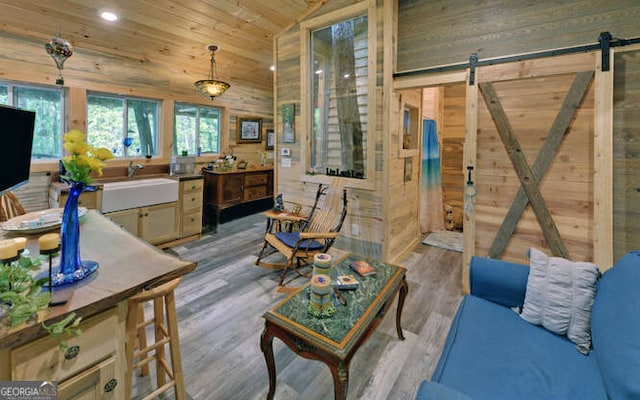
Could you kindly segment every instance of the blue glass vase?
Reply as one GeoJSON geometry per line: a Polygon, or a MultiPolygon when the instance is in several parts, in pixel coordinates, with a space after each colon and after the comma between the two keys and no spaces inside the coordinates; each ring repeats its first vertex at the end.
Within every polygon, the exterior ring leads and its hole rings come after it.
{"type": "Polygon", "coordinates": [[[98,269],[98,263],[94,261],[82,261],[80,255],[80,235],[78,209],[78,201],[82,192],[87,191],[95,191],[96,187],[85,185],[84,183],[70,182],[69,193],[64,209],[62,217],[61,230],[61,242],[60,265],[52,276],[51,286],[59,286],[76,282],[85,278],[90,275],[98,269]]]}

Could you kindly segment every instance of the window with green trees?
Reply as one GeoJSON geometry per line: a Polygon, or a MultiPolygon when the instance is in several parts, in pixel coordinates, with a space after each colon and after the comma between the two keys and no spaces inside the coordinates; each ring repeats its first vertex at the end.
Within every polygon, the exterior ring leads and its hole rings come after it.
{"type": "Polygon", "coordinates": [[[209,153],[218,153],[220,148],[220,130],[221,108],[210,107],[184,103],[175,103],[174,110],[174,135],[173,154],[178,155],[185,151],[190,155],[195,155],[209,153]]]}
{"type": "Polygon", "coordinates": [[[89,144],[96,147],[105,147],[113,151],[115,157],[157,156],[159,109],[160,101],[107,94],[87,93],[87,105],[88,109],[87,116],[87,139],[89,144]]]}
{"type": "Polygon", "coordinates": [[[64,124],[65,106],[63,89],[57,87],[51,88],[43,86],[19,84],[8,82],[0,82],[0,103],[36,112],[32,153],[32,159],[53,159],[62,157],[62,136],[65,128],[64,124]]]}
{"type": "Polygon", "coordinates": [[[310,145],[309,167],[317,172],[363,179],[367,179],[367,142],[369,117],[368,44],[368,16],[364,14],[330,24],[310,31],[310,62],[311,104],[312,131],[310,145]]]}

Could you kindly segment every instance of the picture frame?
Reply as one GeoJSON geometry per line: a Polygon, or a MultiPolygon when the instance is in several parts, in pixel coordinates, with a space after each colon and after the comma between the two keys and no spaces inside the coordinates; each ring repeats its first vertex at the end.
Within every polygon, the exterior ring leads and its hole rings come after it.
{"type": "Polygon", "coordinates": [[[407,157],[405,158],[404,159],[404,182],[408,182],[412,180],[413,169],[412,167],[413,161],[412,157],[407,157]]]}
{"type": "Polygon", "coordinates": [[[291,103],[289,104],[284,104],[282,107],[283,134],[283,143],[295,143],[295,104],[291,103]]]}
{"type": "Polygon", "coordinates": [[[258,143],[262,142],[262,118],[254,117],[237,117],[237,125],[236,129],[237,135],[237,144],[248,143],[258,143]]]}
{"type": "Polygon", "coordinates": [[[265,149],[268,150],[272,150],[274,149],[275,137],[274,129],[266,129],[266,140],[265,149]]]}

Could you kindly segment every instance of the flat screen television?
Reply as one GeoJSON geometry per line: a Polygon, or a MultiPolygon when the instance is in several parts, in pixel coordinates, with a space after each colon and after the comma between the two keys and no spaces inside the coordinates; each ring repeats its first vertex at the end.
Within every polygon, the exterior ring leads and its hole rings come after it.
{"type": "Polygon", "coordinates": [[[0,137],[2,141],[0,148],[0,195],[12,190],[28,182],[30,173],[31,157],[36,113],[34,112],[8,106],[0,105],[0,137]]]}

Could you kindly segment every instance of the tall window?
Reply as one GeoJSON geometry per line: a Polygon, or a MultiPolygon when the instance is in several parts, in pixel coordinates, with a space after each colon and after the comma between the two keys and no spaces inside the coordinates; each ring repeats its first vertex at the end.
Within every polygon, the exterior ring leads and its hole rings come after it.
{"type": "Polygon", "coordinates": [[[0,82],[0,103],[36,112],[32,153],[32,159],[53,159],[62,157],[62,135],[64,131],[64,120],[65,110],[64,93],[62,89],[45,87],[34,85],[26,85],[0,82]]]}
{"type": "Polygon", "coordinates": [[[128,157],[157,155],[159,108],[160,102],[156,100],[144,99],[105,94],[89,93],[87,97],[88,119],[87,137],[89,144],[98,147],[105,147],[112,150],[116,157],[128,157]]]}
{"type": "Polygon", "coordinates": [[[311,30],[310,47],[311,119],[313,135],[310,142],[309,166],[320,173],[336,174],[363,179],[367,177],[367,150],[368,108],[368,15],[361,15],[334,23],[319,29],[311,30]]]}
{"type": "Polygon", "coordinates": [[[178,155],[185,151],[190,155],[195,155],[209,153],[218,153],[220,149],[220,129],[221,109],[214,107],[209,107],[183,103],[175,103],[174,112],[175,116],[174,123],[174,137],[173,154],[178,155]]]}

